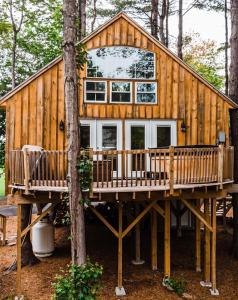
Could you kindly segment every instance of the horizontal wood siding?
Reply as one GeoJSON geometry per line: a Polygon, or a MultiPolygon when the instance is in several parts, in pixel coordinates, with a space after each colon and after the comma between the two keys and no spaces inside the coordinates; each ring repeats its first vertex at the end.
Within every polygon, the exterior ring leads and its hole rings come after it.
{"type": "MultiPolygon", "coordinates": [[[[215,144],[219,131],[226,131],[227,141],[229,137],[229,110],[231,106],[212,90],[150,40],[137,28],[128,23],[124,18],[119,18],[111,25],[90,39],[86,44],[87,49],[118,45],[124,45],[142,48],[156,53],[156,78],[158,89],[158,103],[154,105],[122,104],[83,104],[83,86],[86,75],[86,70],[80,71],[79,98],[79,114],[81,118],[122,119],[176,119],[178,125],[177,135],[178,145],[199,144],[215,144]],[[181,125],[184,120],[186,124],[186,133],[181,132],[181,125]]],[[[19,149],[25,144],[39,145],[46,149],[53,150],[66,150],[66,129],[60,132],[59,127],[61,119],[65,124],[64,98],[63,63],[62,60],[20,90],[6,102],[7,120],[7,151],[14,149],[19,149]]],[[[5,165],[8,169],[8,154],[5,165]]]]}

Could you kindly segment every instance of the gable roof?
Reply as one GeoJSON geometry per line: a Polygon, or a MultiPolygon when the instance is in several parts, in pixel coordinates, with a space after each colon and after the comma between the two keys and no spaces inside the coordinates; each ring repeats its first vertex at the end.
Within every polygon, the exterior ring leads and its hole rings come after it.
{"type": "MultiPolygon", "coordinates": [[[[211,84],[205,79],[200,75],[191,67],[182,60],[153,36],[147,32],[136,22],[132,19],[124,12],[120,12],[108,21],[106,22],[86,37],[81,40],[81,43],[85,43],[87,42],[117,20],[121,18],[125,19],[128,23],[135,27],[163,51],[170,56],[180,65],[212,90],[218,95],[225,101],[229,103],[233,108],[238,108],[238,104],[237,104],[211,84]]],[[[52,61],[34,74],[28,78],[1,98],[0,99],[0,106],[2,105],[17,92],[23,88],[27,85],[32,81],[45,72],[53,66],[63,60],[62,55],[52,61]]]]}

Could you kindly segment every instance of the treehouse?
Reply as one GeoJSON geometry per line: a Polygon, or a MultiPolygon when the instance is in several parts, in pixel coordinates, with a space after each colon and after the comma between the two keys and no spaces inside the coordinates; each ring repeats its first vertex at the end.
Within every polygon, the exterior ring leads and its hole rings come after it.
{"type": "MultiPolygon", "coordinates": [[[[230,145],[229,130],[229,110],[237,108],[236,104],[210,84],[125,14],[120,13],[82,40],[88,52],[88,58],[83,70],[79,70],[78,110],[82,153],[86,153],[92,161],[93,182],[90,195],[92,202],[112,202],[118,208],[118,229],[114,228],[94,206],[89,206],[95,214],[111,231],[118,240],[118,281],[116,291],[117,295],[124,295],[122,268],[123,238],[134,228],[136,235],[136,263],[140,263],[140,221],[149,214],[151,215],[151,265],[153,270],[157,270],[157,221],[159,215],[164,221],[164,277],[171,277],[170,245],[171,215],[175,216],[181,226],[181,216],[187,211],[195,217],[195,268],[198,272],[203,270],[203,285],[211,287],[211,294],[218,294],[216,283],[216,208],[217,202],[226,198],[233,181],[233,149],[230,145]],[[134,206],[134,220],[125,224],[123,216],[127,202],[134,206]],[[201,258],[201,226],[205,228],[204,263],[201,258]]],[[[6,111],[6,186],[9,201],[18,205],[19,217],[22,203],[53,203],[35,221],[22,231],[18,228],[18,262],[21,255],[21,237],[54,206],[59,202],[68,190],[67,181],[67,145],[64,94],[64,63],[60,56],[2,98],[0,104],[6,111]]],[[[18,285],[20,285],[20,263],[18,263],[18,285]]]]}

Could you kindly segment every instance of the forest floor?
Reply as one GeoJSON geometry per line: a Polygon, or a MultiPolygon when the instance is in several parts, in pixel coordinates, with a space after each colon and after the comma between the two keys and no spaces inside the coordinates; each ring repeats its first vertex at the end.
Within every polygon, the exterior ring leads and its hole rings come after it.
{"type": "MultiPolygon", "coordinates": [[[[162,286],[163,254],[163,241],[161,233],[158,240],[159,248],[158,263],[159,267],[158,271],[151,271],[149,256],[150,249],[149,235],[143,234],[142,241],[142,256],[147,262],[141,266],[135,266],[130,263],[133,256],[133,239],[130,237],[125,238],[124,247],[124,281],[123,283],[127,293],[123,300],[147,300],[170,299],[180,299],[177,295],[167,290],[162,286]]],[[[42,262],[30,268],[25,266],[22,271],[22,292],[29,300],[47,300],[51,299],[53,292],[51,284],[57,274],[59,274],[61,269],[66,269],[70,261],[70,242],[68,238],[69,234],[68,229],[64,228],[56,228],[56,249],[53,257],[42,259],[42,262]]],[[[94,224],[87,224],[87,244],[88,254],[92,261],[96,261],[103,265],[104,271],[102,282],[102,289],[99,299],[106,300],[119,299],[114,295],[114,290],[117,280],[117,244],[111,233],[98,223],[94,224]]],[[[176,238],[172,233],[172,277],[187,282],[187,287],[186,292],[192,297],[189,299],[214,299],[210,294],[209,289],[201,287],[199,283],[202,278],[202,274],[194,272],[194,233],[191,231],[185,231],[182,238],[176,238]]],[[[217,284],[220,294],[216,299],[238,299],[238,261],[233,260],[228,254],[232,236],[218,227],[217,246],[217,284]]],[[[16,245],[0,247],[0,299],[9,299],[8,296],[14,294],[16,273],[5,274],[4,269],[10,266],[16,258],[16,245]]],[[[10,237],[16,235],[16,217],[8,217],[7,236],[10,237]]]]}

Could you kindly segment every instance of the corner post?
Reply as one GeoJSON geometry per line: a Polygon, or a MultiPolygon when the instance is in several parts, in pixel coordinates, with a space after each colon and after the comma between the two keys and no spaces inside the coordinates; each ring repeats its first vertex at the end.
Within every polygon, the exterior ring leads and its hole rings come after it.
{"type": "Polygon", "coordinates": [[[169,183],[170,189],[170,195],[173,195],[174,191],[174,147],[172,146],[170,146],[169,151],[170,165],[169,163],[170,169],[169,183]]]}
{"type": "Polygon", "coordinates": [[[212,239],[211,264],[211,276],[212,288],[210,289],[211,295],[217,296],[219,295],[219,291],[217,290],[216,283],[216,199],[212,199],[212,230],[213,228],[212,235],[212,239]]]}
{"type": "Polygon", "coordinates": [[[171,253],[170,246],[170,199],[165,199],[165,214],[164,223],[165,221],[164,230],[164,276],[166,277],[170,277],[171,273],[170,266],[170,257],[171,253]]]}
{"type": "Polygon", "coordinates": [[[122,201],[119,201],[118,214],[118,221],[119,225],[118,232],[118,285],[115,290],[116,294],[116,296],[122,296],[126,295],[125,290],[123,286],[122,264],[123,246],[123,241],[122,243],[123,236],[122,238],[123,222],[123,214],[122,212],[123,208],[122,201]]]}
{"type": "Polygon", "coordinates": [[[17,274],[16,289],[17,297],[20,297],[21,295],[21,220],[22,208],[21,204],[18,204],[17,207],[17,274]]]}
{"type": "MultiPolygon", "coordinates": [[[[201,227],[201,223],[199,219],[197,217],[195,221],[196,222],[195,227],[196,225],[195,233],[196,245],[195,254],[195,258],[196,272],[201,272],[201,227]]],[[[198,208],[200,211],[200,199],[194,201],[196,201],[197,210],[198,208]]]]}
{"type": "Polygon", "coordinates": [[[223,174],[224,158],[224,145],[219,145],[218,154],[218,183],[220,183],[219,187],[220,187],[221,190],[223,187],[223,174]]]}
{"type": "Polygon", "coordinates": [[[29,193],[29,178],[30,180],[29,171],[29,153],[26,147],[23,151],[24,165],[24,180],[25,190],[25,194],[28,195],[29,193]]]}

